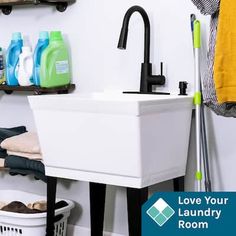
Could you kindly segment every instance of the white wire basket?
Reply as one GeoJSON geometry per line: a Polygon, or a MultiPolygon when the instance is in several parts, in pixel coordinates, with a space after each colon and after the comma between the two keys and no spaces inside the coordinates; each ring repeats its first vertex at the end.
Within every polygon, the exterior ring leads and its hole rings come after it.
{"type": "MultiPolygon", "coordinates": [[[[42,213],[28,214],[8,212],[0,210],[0,236],[45,236],[46,232],[46,213],[42,213]]],[[[25,204],[32,203],[41,200],[46,200],[46,197],[30,193],[18,191],[10,190],[0,190],[0,201],[9,203],[13,201],[19,201],[25,204]]],[[[67,221],[71,210],[74,206],[73,202],[69,200],[65,200],[68,204],[68,206],[55,210],[55,216],[61,216],[59,221],[55,222],[55,227],[54,236],[66,236],[67,225],[67,221]]],[[[63,199],[57,199],[58,201],[63,199]]]]}

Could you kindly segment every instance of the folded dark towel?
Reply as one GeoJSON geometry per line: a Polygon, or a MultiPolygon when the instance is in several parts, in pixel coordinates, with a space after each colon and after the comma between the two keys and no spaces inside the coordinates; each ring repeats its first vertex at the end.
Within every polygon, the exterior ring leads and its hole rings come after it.
{"type": "MultiPolygon", "coordinates": [[[[20,127],[6,128],[0,128],[0,143],[7,138],[22,134],[23,133],[27,132],[26,127],[24,126],[18,126],[20,127]]],[[[6,150],[1,148],[0,146],[0,158],[5,158],[7,155],[6,150]]]]}
{"type": "Polygon", "coordinates": [[[27,158],[16,156],[10,155],[5,158],[5,162],[4,164],[6,168],[9,168],[9,174],[11,175],[15,175],[19,174],[24,176],[27,175],[31,175],[35,176],[36,179],[39,179],[45,182],[47,182],[47,178],[45,175],[45,169],[44,164],[40,161],[30,160],[27,158]]]}
{"type": "Polygon", "coordinates": [[[19,169],[35,171],[39,172],[43,174],[45,174],[45,169],[44,164],[40,161],[31,160],[27,158],[16,156],[10,155],[5,158],[5,166],[6,168],[15,169],[19,169]]]}
{"type": "Polygon", "coordinates": [[[24,126],[18,126],[20,127],[6,128],[0,128],[0,140],[3,140],[7,138],[21,134],[27,132],[26,127],[24,126]]]}

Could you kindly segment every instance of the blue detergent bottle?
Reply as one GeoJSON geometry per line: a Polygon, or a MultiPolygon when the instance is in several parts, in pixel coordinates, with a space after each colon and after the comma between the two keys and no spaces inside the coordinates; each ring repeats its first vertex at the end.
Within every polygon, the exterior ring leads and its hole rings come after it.
{"type": "Polygon", "coordinates": [[[40,70],[41,60],[41,56],[44,50],[48,47],[49,43],[49,36],[48,32],[44,31],[41,31],[39,35],[39,39],[37,45],[35,49],[34,54],[33,61],[34,59],[33,76],[33,83],[38,86],[40,86],[40,70]]]}
{"type": "Polygon", "coordinates": [[[21,54],[22,50],[23,42],[22,37],[20,32],[16,32],[14,33],[13,33],[11,42],[7,50],[6,55],[6,79],[7,85],[12,86],[20,85],[18,83],[18,82],[16,74],[16,70],[18,65],[19,59],[19,55],[21,54]]]}

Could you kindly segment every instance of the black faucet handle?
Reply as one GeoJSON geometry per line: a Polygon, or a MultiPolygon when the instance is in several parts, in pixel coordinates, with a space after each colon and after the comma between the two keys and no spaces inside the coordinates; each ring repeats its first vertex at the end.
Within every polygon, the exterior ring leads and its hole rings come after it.
{"type": "Polygon", "coordinates": [[[166,79],[164,75],[151,75],[150,77],[149,75],[148,82],[152,85],[164,85],[165,83],[165,81],[166,79]]]}
{"type": "Polygon", "coordinates": [[[160,75],[150,75],[147,80],[148,82],[148,84],[149,82],[151,86],[154,85],[164,85],[166,80],[165,76],[163,74],[163,62],[161,62],[160,65],[160,75]]]}
{"type": "Polygon", "coordinates": [[[160,65],[160,73],[162,77],[163,75],[163,62],[161,62],[160,65]]]}

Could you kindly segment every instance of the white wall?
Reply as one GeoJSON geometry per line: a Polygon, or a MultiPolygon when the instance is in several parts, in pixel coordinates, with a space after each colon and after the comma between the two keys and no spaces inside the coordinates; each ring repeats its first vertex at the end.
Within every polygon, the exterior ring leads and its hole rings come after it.
{"type": "MultiPolygon", "coordinates": [[[[144,7],[150,16],[152,34],[151,39],[151,60],[153,64],[153,71],[159,74],[159,64],[162,60],[165,64],[165,74],[167,78],[167,85],[159,90],[178,92],[178,81],[189,81],[189,92],[193,92],[193,56],[189,17],[192,12],[197,13],[202,20],[203,24],[204,38],[206,38],[206,32],[210,18],[201,16],[189,0],[79,0],[64,13],[59,13],[52,7],[15,8],[10,16],[0,15],[0,46],[7,48],[12,32],[21,31],[24,35],[29,36],[32,44],[36,44],[39,30],[62,30],[66,40],[70,46],[73,64],[73,82],[77,84],[77,92],[85,92],[109,89],[122,90],[139,89],[140,65],[143,59],[143,22],[138,14],[133,16],[130,23],[127,50],[122,52],[116,48],[123,17],[126,10],[131,6],[136,4],[144,7]]],[[[219,190],[236,190],[235,180],[236,175],[234,169],[236,149],[233,144],[236,134],[232,133],[235,122],[231,119],[220,118],[209,112],[208,117],[211,156],[214,172],[214,189],[219,190]]],[[[27,98],[23,95],[8,96],[1,93],[0,98],[0,127],[7,127],[24,124],[30,129],[35,129],[32,114],[28,105],[27,98]]],[[[70,223],[89,228],[89,217],[88,184],[75,181],[63,180],[59,182],[58,196],[72,199],[77,202],[77,208],[73,212],[70,223]]],[[[105,230],[127,235],[127,219],[125,195],[125,188],[109,187],[105,224],[105,230]]],[[[33,181],[29,178],[17,177],[11,177],[1,173],[0,187],[26,190],[38,193],[45,192],[45,185],[38,181],[33,181]]],[[[194,145],[191,145],[189,165],[187,179],[187,189],[193,189],[194,145]]],[[[170,182],[154,187],[152,191],[171,190],[170,182]]],[[[206,40],[203,40],[203,45],[206,49],[206,40]]],[[[206,51],[202,54],[206,55],[206,51]]]]}

